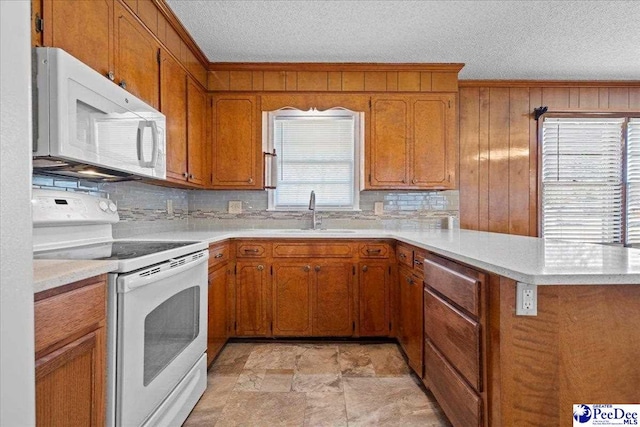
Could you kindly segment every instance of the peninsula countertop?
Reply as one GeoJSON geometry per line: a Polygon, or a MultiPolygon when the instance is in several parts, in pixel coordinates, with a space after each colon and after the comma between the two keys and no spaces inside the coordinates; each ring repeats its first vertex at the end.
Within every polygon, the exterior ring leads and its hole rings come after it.
{"type": "Polygon", "coordinates": [[[195,240],[213,243],[232,238],[259,239],[267,238],[274,239],[392,239],[416,246],[485,271],[530,284],[541,285],[583,285],[640,284],[640,249],[631,249],[614,246],[582,243],[460,229],[415,231],[405,230],[345,229],[321,230],[278,229],[227,229],[223,230],[197,230],[164,232],[134,236],[137,240],[195,240]]]}

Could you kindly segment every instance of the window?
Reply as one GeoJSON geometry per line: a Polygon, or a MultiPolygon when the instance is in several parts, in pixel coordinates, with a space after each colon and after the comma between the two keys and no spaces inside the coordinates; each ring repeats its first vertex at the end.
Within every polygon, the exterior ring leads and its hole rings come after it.
{"type": "Polygon", "coordinates": [[[542,128],[541,197],[541,229],[543,237],[597,243],[640,244],[640,118],[602,116],[586,117],[544,117],[542,128]]]}
{"type": "Polygon", "coordinates": [[[362,134],[362,114],[339,108],[335,108],[326,111],[285,109],[265,113],[266,123],[267,152],[271,153],[275,149],[276,156],[270,166],[272,176],[270,180],[276,188],[269,191],[269,209],[282,210],[304,210],[308,209],[311,190],[316,193],[316,207],[320,209],[343,210],[359,210],[360,149],[362,134]]]}

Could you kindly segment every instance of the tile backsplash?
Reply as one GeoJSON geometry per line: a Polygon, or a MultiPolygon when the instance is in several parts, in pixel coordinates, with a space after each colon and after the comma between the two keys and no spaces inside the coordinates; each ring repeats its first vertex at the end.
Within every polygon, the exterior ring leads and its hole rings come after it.
{"type": "MultiPolygon", "coordinates": [[[[307,211],[267,211],[267,191],[230,191],[188,190],[165,187],[135,181],[110,183],[100,183],[70,178],[54,178],[35,174],[32,182],[35,187],[63,189],[69,191],[80,191],[108,197],[118,205],[121,221],[114,226],[114,237],[119,238],[161,231],[172,231],[190,229],[267,228],[304,228],[310,225],[311,212],[307,211]],[[242,214],[228,214],[228,201],[242,201],[242,214]]],[[[365,191],[360,193],[360,211],[317,211],[324,228],[370,228],[421,229],[440,228],[448,217],[459,217],[459,193],[455,190],[443,191],[365,191]],[[374,215],[374,202],[383,202],[383,214],[374,215]]]]}

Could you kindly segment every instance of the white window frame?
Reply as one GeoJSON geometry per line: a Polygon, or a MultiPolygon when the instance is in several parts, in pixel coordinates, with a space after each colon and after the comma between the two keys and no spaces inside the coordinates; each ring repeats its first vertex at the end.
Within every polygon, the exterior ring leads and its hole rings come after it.
{"type": "MultiPolygon", "coordinates": [[[[355,111],[340,107],[323,110],[312,109],[305,111],[290,107],[286,107],[278,110],[263,112],[263,147],[266,153],[273,153],[275,146],[275,131],[274,120],[278,117],[290,117],[302,120],[306,118],[313,119],[337,117],[349,117],[354,120],[353,175],[352,191],[353,195],[353,206],[335,206],[317,203],[317,210],[332,211],[360,211],[360,196],[361,180],[363,167],[361,154],[363,149],[364,137],[364,113],[355,111]]],[[[267,154],[265,167],[268,198],[268,211],[308,211],[308,206],[276,206],[276,188],[269,186],[269,182],[277,185],[277,178],[272,176],[273,167],[270,161],[272,157],[267,154]]]]}
{"type": "Polygon", "coordinates": [[[563,118],[579,120],[581,118],[600,118],[623,119],[621,136],[622,158],[622,241],[617,243],[606,243],[615,245],[632,246],[629,242],[629,231],[628,227],[629,219],[629,201],[627,195],[629,192],[628,171],[627,167],[629,151],[627,138],[629,133],[628,126],[630,120],[638,121],[640,117],[639,113],[593,113],[583,112],[567,113],[550,113],[544,115],[538,123],[538,207],[538,235],[544,239],[544,228],[543,181],[543,138],[544,120],[552,118],[563,118]]]}

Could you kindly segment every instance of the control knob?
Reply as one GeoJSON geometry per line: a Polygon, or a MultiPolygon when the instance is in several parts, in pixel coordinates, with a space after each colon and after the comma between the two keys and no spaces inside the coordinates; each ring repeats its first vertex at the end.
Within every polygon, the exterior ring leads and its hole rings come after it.
{"type": "Polygon", "coordinates": [[[100,201],[99,204],[99,208],[104,212],[106,212],[109,208],[108,203],[104,201],[100,201]]]}

